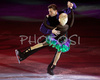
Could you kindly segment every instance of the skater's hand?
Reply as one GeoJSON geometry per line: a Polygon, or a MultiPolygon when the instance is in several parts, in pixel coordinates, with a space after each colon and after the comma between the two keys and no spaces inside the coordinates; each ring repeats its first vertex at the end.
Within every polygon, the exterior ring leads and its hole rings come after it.
{"type": "Polygon", "coordinates": [[[57,27],[53,29],[52,32],[53,34],[58,35],[60,34],[60,31],[59,30],[55,30],[57,27]]]}
{"type": "Polygon", "coordinates": [[[45,16],[48,18],[49,16],[49,14],[45,16]]]}
{"type": "Polygon", "coordinates": [[[72,4],[69,0],[67,4],[68,8],[72,9],[73,5],[73,2],[72,4]]]}

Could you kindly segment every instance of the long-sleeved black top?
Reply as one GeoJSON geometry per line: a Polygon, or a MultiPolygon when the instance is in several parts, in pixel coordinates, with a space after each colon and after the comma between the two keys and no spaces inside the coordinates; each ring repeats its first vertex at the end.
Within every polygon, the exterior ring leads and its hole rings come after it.
{"type": "MultiPolygon", "coordinates": [[[[70,24],[67,24],[63,26],[59,24],[60,25],[55,26],[58,28],[55,30],[59,30],[60,32],[60,34],[56,36],[55,40],[56,39],[57,39],[61,36],[66,34],[69,28],[72,27],[72,26],[74,22],[74,13],[72,9],[71,10],[71,20],[70,24]]],[[[54,29],[54,27],[50,26],[46,23],[47,17],[46,17],[44,21],[44,24],[46,28],[50,29],[54,29]]]]}

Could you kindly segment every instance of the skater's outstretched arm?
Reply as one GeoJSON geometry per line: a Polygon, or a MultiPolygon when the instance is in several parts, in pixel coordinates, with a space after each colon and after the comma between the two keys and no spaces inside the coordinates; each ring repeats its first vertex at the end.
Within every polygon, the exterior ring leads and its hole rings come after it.
{"type": "Polygon", "coordinates": [[[69,27],[72,27],[74,22],[74,13],[72,9],[71,10],[71,24],[70,22],[69,27]]]}

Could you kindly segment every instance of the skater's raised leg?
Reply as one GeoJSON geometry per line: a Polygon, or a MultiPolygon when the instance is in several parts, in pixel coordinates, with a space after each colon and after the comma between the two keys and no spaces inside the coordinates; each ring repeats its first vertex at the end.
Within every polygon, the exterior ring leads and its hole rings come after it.
{"type": "Polygon", "coordinates": [[[18,62],[19,61],[21,61],[25,59],[29,56],[36,52],[43,47],[48,46],[48,43],[47,45],[46,41],[43,42],[30,47],[24,51],[22,52],[19,50],[15,50],[15,52],[18,60],[18,56],[19,58],[18,62]]]}

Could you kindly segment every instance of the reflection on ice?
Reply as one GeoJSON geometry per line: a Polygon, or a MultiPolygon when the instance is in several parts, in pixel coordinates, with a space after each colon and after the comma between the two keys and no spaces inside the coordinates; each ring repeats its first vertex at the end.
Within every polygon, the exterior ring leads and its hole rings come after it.
{"type": "Polygon", "coordinates": [[[22,73],[24,74],[0,74],[0,80],[100,80],[100,77],[95,76],[83,75],[71,75],[73,74],[69,75],[71,74],[65,75],[60,75],[62,74],[58,75],[54,75],[54,76],[47,74],[32,74],[28,73],[30,74],[26,74],[22,73]]]}

